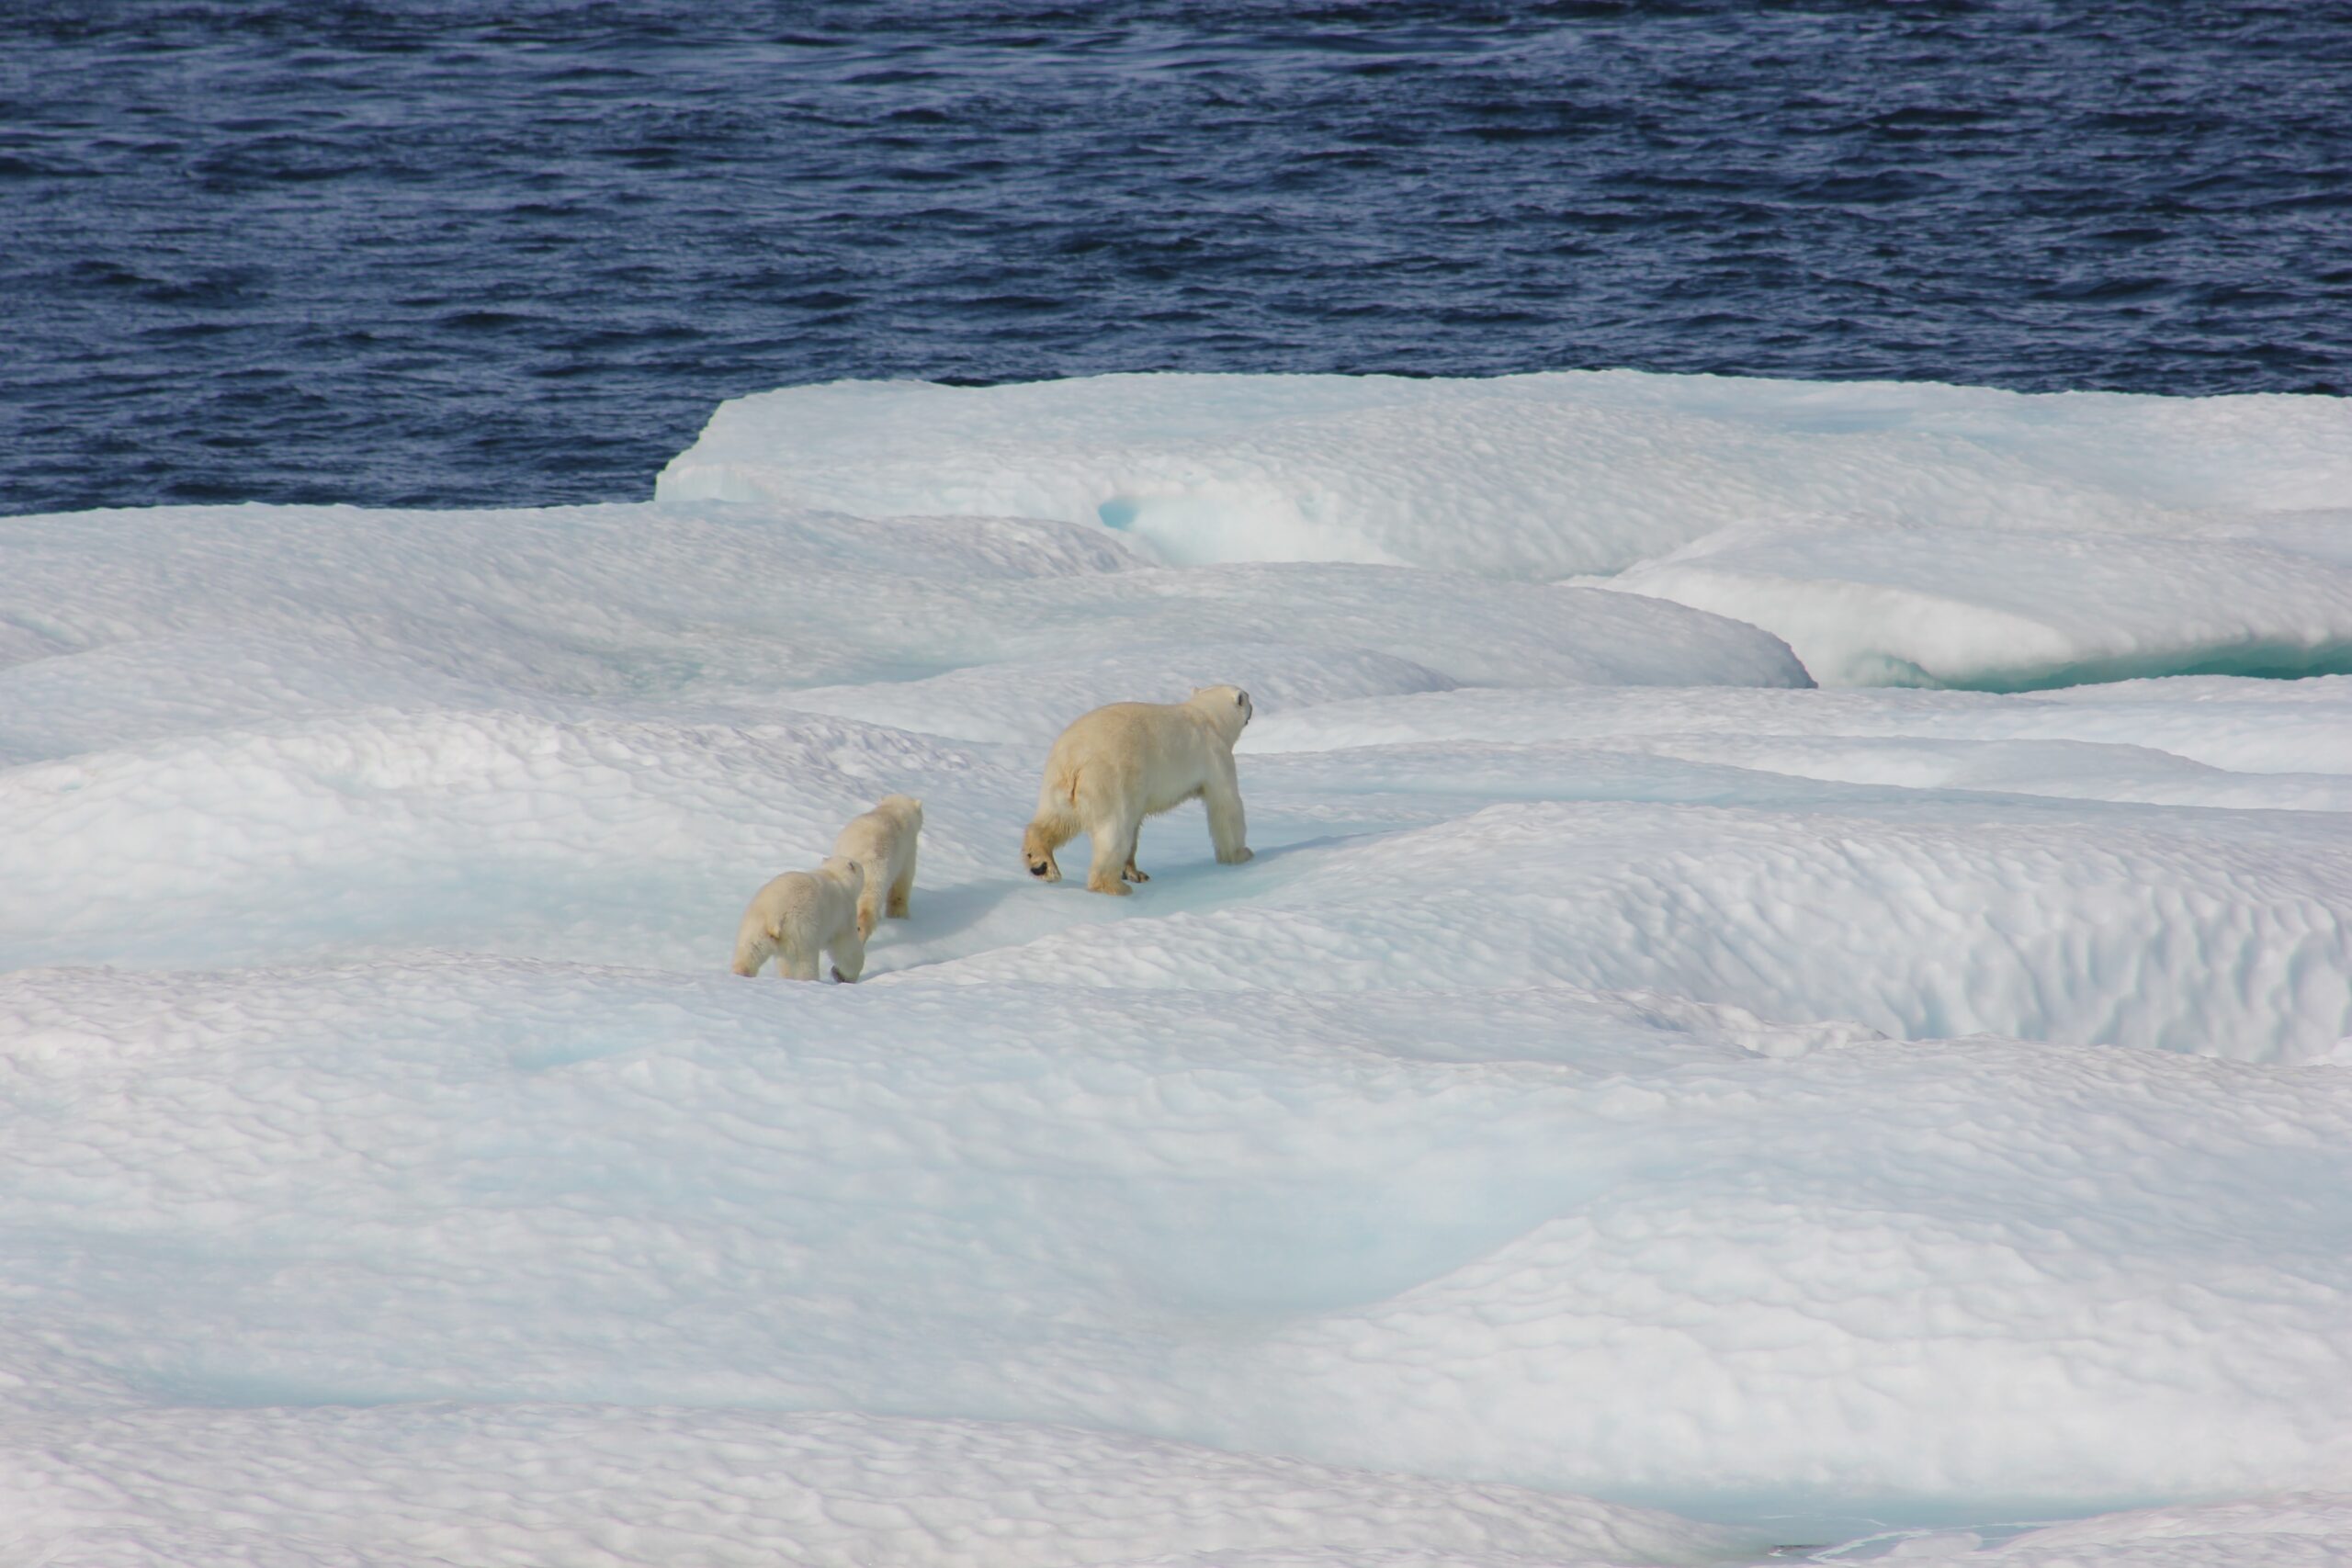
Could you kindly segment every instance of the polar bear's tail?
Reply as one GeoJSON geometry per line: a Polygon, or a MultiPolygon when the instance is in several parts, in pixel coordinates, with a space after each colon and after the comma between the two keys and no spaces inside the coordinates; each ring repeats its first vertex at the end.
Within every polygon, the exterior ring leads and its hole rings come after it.
{"type": "Polygon", "coordinates": [[[765,923],[748,918],[740,928],[731,965],[733,974],[744,976],[756,976],[777,949],[777,933],[772,923],[765,923]]]}

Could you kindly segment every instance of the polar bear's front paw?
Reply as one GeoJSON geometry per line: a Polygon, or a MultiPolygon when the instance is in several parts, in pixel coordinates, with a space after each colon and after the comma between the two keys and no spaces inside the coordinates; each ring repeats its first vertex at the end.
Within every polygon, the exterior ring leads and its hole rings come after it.
{"type": "Polygon", "coordinates": [[[1103,884],[1089,883],[1089,891],[1114,896],[1123,897],[1131,896],[1133,889],[1122,880],[1103,884]]]}
{"type": "Polygon", "coordinates": [[[1254,852],[1246,846],[1229,854],[1221,853],[1216,857],[1221,863],[1235,864],[1245,863],[1254,858],[1254,852]]]}

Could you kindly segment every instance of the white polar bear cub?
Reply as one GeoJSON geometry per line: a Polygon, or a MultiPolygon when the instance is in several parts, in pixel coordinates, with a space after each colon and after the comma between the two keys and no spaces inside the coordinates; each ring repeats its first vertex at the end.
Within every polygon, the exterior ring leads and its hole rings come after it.
{"type": "Polygon", "coordinates": [[[1031,874],[1049,882],[1060,880],[1055,852],[1081,831],[1091,840],[1092,858],[1087,886],[1093,892],[1123,896],[1148,877],[1134,864],[1141,820],[1197,797],[1204,802],[1216,860],[1225,864],[1251,860],[1232,748],[1254,712],[1249,694],[1231,685],[1198,689],[1182,704],[1116,703],[1083,714],[1061,733],[1048,755],[1036,814],[1023,834],[1023,856],[1031,874]]]}
{"type": "Polygon", "coordinates": [[[740,924],[732,967],[737,976],[756,976],[771,956],[777,958],[780,977],[813,981],[819,979],[819,950],[830,952],[837,982],[854,982],[862,972],[865,947],[858,928],[857,905],[867,883],[864,867],[853,859],[833,855],[813,872],[789,872],[773,878],[753,896],[740,924]]]}
{"type": "Polygon", "coordinates": [[[923,821],[921,800],[902,794],[893,794],[845,826],[834,842],[833,854],[856,860],[868,873],[856,909],[859,936],[870,937],[885,912],[891,919],[906,919],[916,870],[918,839],[923,821]]]}

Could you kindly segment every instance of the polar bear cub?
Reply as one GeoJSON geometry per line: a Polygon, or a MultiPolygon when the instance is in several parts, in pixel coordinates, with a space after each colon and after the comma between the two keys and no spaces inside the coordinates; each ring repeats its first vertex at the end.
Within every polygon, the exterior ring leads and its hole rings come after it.
{"type": "Polygon", "coordinates": [[[1225,864],[1250,860],[1232,748],[1254,711],[1247,692],[1223,684],[1198,689],[1182,704],[1117,703],[1094,709],[1073,721],[1057,739],[1047,759],[1036,814],[1023,834],[1023,856],[1030,874],[1051,883],[1061,876],[1054,852],[1081,831],[1091,840],[1092,860],[1086,886],[1093,892],[1123,896],[1148,877],[1134,864],[1141,820],[1198,797],[1204,801],[1216,860],[1225,864]]]}
{"type": "Polygon", "coordinates": [[[870,937],[885,912],[890,919],[906,919],[916,870],[918,839],[923,821],[921,800],[902,794],[892,794],[842,828],[833,846],[833,855],[853,859],[866,870],[866,879],[857,905],[857,926],[860,938],[870,937]]]}
{"type": "Polygon", "coordinates": [[[787,872],[770,880],[752,897],[740,923],[732,967],[737,976],[756,976],[771,956],[777,958],[780,977],[817,981],[820,949],[831,953],[833,978],[843,983],[854,982],[862,972],[865,948],[858,922],[858,904],[866,886],[866,871],[856,860],[836,855],[824,861],[815,872],[787,872]]]}

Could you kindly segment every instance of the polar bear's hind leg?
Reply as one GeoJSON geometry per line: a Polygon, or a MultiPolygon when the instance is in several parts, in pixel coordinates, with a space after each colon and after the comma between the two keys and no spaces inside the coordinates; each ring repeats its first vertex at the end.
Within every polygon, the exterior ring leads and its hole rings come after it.
{"type": "Polygon", "coordinates": [[[1042,809],[1024,831],[1023,847],[1023,862],[1031,875],[1050,883],[1062,879],[1055,852],[1076,834],[1076,823],[1066,813],[1042,809]]]}
{"type": "Polygon", "coordinates": [[[909,915],[910,893],[915,881],[917,852],[915,847],[910,845],[905,869],[888,888],[885,913],[891,919],[906,919],[909,915]]]}
{"type": "Polygon", "coordinates": [[[777,933],[773,922],[763,922],[754,912],[747,914],[740,928],[731,964],[732,972],[739,976],[751,977],[758,976],[772,957],[778,953],[777,933]]]}
{"type": "Polygon", "coordinates": [[[1125,897],[1132,892],[1125,880],[1125,868],[1132,866],[1140,824],[1139,820],[1113,819],[1093,824],[1090,832],[1093,852],[1087,886],[1090,891],[1125,897]]]}
{"type": "MultiPolygon", "coordinates": [[[[854,983],[862,974],[865,954],[865,943],[861,934],[846,931],[831,946],[832,965],[831,972],[834,981],[844,984],[854,983]]],[[[816,978],[812,964],[809,978],[816,978]]]]}

